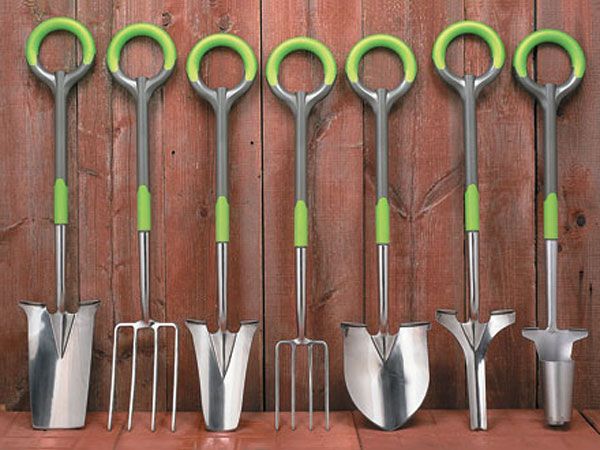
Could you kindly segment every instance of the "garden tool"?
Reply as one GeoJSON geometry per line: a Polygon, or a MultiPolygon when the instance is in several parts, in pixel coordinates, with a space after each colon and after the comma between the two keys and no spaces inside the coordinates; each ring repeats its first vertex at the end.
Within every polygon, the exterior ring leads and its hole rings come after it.
{"type": "Polygon", "coordinates": [[[308,220],[306,170],[307,158],[307,129],[308,119],[313,107],[330,92],[336,77],[336,66],[334,57],[328,48],[319,41],[306,37],[297,37],[285,41],[275,48],[269,57],[266,66],[266,77],[272,92],[291,109],[295,120],[295,196],[294,219],[294,237],[296,269],[296,304],[297,338],[277,341],[275,349],[275,428],[279,431],[280,399],[280,374],[279,357],[281,346],[289,345],[291,352],[291,428],[295,431],[295,381],[296,351],[298,346],[306,346],[308,362],[309,414],[309,430],[313,429],[313,351],[315,347],[321,347],[323,351],[324,365],[324,392],[325,428],[329,431],[329,353],[327,343],[323,340],[315,340],[306,336],[306,251],[308,243],[308,220]],[[310,52],[317,56],[323,65],[324,81],[315,91],[308,93],[301,91],[290,93],[281,86],[278,80],[280,63],[290,54],[297,51],[310,52]]]}
{"type": "Polygon", "coordinates": [[[355,323],[341,323],[344,340],[344,374],[347,388],[356,407],[374,424],[385,430],[393,430],[399,428],[413,415],[423,402],[429,385],[429,367],[427,341],[427,331],[431,328],[428,322],[403,323],[396,334],[390,334],[388,323],[388,250],[390,241],[388,189],[388,114],[395,102],[409,90],[413,83],[417,72],[416,58],[409,46],[399,39],[390,35],[376,34],[362,39],[350,51],[346,64],[346,73],[352,88],[372,109],[376,118],[376,158],[377,198],[375,221],[378,260],[379,326],[378,334],[370,335],[366,325],[355,323]],[[358,77],[359,64],[365,54],[374,48],[385,48],[394,52],[399,56],[404,67],[404,80],[396,88],[389,90],[382,88],[372,90],[363,85],[358,77]]]}
{"type": "Polygon", "coordinates": [[[242,321],[238,333],[227,330],[227,253],[229,238],[228,161],[228,114],[232,106],[252,85],[257,72],[258,65],[251,47],[242,39],[231,34],[217,33],[209,36],[199,41],[190,52],[187,62],[187,75],[193,87],[199,95],[211,104],[216,116],[216,220],[217,268],[218,328],[214,333],[210,332],[206,321],[186,320],[186,324],[192,335],[198,368],[201,393],[202,407],[206,429],[213,431],[231,431],[238,427],[242,407],[247,365],[253,338],[258,325],[258,320],[242,321]],[[208,52],[217,47],[227,47],[235,51],[243,58],[245,75],[241,82],[231,90],[221,86],[215,90],[208,87],[198,75],[202,58],[208,52]]]}
{"type": "Polygon", "coordinates": [[[515,312],[509,309],[492,311],[488,322],[480,322],[479,305],[479,198],[477,170],[476,99],[481,90],[499,75],[505,59],[505,52],[503,44],[497,33],[487,25],[472,21],[461,21],[451,25],[442,32],[435,41],[433,49],[433,59],[437,71],[444,81],[457,91],[463,101],[466,181],[464,199],[464,207],[468,262],[469,297],[466,322],[460,322],[455,310],[438,310],[436,314],[437,321],[452,333],[462,348],[465,357],[470,415],[470,426],[472,430],[487,430],[487,424],[485,356],[494,335],[515,322],[515,312]],[[445,60],[447,48],[451,41],[464,34],[472,34],[481,37],[490,48],[492,59],[491,67],[482,75],[477,77],[471,74],[466,74],[462,77],[455,75],[447,68],[445,60]]]}
{"type": "Polygon", "coordinates": [[[56,17],[44,21],[31,32],[26,44],[26,59],[33,73],[50,87],[54,95],[55,107],[55,166],[54,199],[56,292],[56,311],[51,314],[45,304],[21,300],[20,307],[26,312],[28,323],[29,375],[30,400],[33,427],[38,429],[79,428],[85,425],[89,385],[95,315],[99,304],[98,300],[80,302],[77,312],[73,313],[65,310],[66,234],[68,219],[67,155],[67,98],[71,89],[91,68],[95,55],[95,46],[92,35],[86,27],[78,21],[64,17],[56,17]],[[51,74],[43,67],[38,58],[41,42],[49,33],[60,30],[74,34],[82,45],[83,61],[74,71],[66,73],[61,70],[51,74]]]}
{"type": "Polygon", "coordinates": [[[133,334],[130,392],[128,412],[127,429],[131,431],[135,396],[138,333],[147,330],[153,333],[153,365],[151,430],[155,432],[156,424],[159,332],[160,328],[173,329],[174,335],[172,413],[171,420],[171,431],[175,430],[178,370],[178,328],[175,323],[154,321],[150,315],[150,278],[149,267],[150,261],[149,242],[151,226],[151,194],[149,186],[148,123],[148,105],[151,95],[171,76],[176,60],[176,51],[174,43],[167,33],[155,25],[147,23],[137,23],[128,26],[117,32],[111,41],[107,50],[107,65],[115,80],[127,90],[136,100],[136,112],[137,132],[136,136],[137,182],[137,222],[139,253],[139,276],[142,319],[136,322],[121,322],[114,327],[110,396],[108,420],[108,429],[111,430],[115,396],[118,340],[119,332],[131,327],[133,334]],[[131,79],[121,71],[119,65],[122,47],[131,39],[142,36],[151,38],[160,44],[164,57],[163,67],[157,75],[151,78],[141,77],[131,79]]]}
{"type": "Polygon", "coordinates": [[[574,362],[571,357],[573,343],[588,336],[587,330],[578,328],[566,329],[559,329],[557,325],[557,278],[558,224],[557,175],[556,120],[558,104],[580,84],[585,71],[586,63],[584,53],[577,41],[567,34],[559,30],[543,29],[535,32],[526,37],[517,47],[513,62],[516,78],[525,89],[538,100],[544,112],[544,237],[546,248],[546,289],[548,324],[546,330],[528,326],[522,330],[523,336],[535,343],[542,370],[545,415],[547,423],[552,426],[562,426],[571,421],[574,362]],[[568,80],[559,86],[549,83],[542,86],[531,79],[527,73],[527,57],[537,45],[548,43],[559,45],[567,51],[570,57],[573,70],[568,80]]]}

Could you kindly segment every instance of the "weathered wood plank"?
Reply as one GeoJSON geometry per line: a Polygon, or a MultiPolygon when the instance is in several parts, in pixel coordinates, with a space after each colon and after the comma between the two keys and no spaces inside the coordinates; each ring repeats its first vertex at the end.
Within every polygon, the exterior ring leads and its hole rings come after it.
{"type": "MultiPolygon", "coordinates": [[[[12,409],[29,409],[26,317],[18,306],[18,301],[24,299],[46,303],[51,310],[56,309],[55,296],[54,233],[53,226],[54,140],[54,100],[50,89],[31,73],[24,56],[25,43],[29,34],[41,21],[56,15],[74,15],[75,1],[57,1],[50,4],[10,4],[6,1],[0,5],[0,25],[5,32],[0,47],[5,66],[0,72],[0,82],[4,90],[0,103],[0,115],[3,138],[0,142],[0,186],[3,193],[0,197],[0,283],[3,288],[2,304],[3,312],[0,316],[3,356],[0,366],[0,402],[12,409]]],[[[74,308],[78,296],[77,249],[77,215],[74,209],[77,203],[76,136],[76,96],[74,91],[68,101],[69,203],[71,215],[68,230],[67,288],[67,307],[74,308]]],[[[43,43],[40,50],[40,61],[50,70],[67,70],[76,66],[76,39],[65,33],[53,33],[43,43]]]]}
{"type": "MultiPolygon", "coordinates": [[[[361,36],[361,8],[358,2],[325,1],[317,3],[280,2],[268,0],[262,2],[263,50],[263,68],[269,54],[282,41],[302,34],[319,39],[333,51],[338,67],[338,77],[331,94],[315,108],[310,119],[308,133],[308,184],[309,236],[307,280],[307,332],[310,337],[327,340],[330,352],[331,408],[351,407],[343,380],[343,354],[340,324],[341,320],[361,320],[363,303],[362,231],[362,106],[349,87],[342,72],[348,51],[361,36]]],[[[274,349],[276,341],[295,337],[295,261],[293,241],[294,180],[294,128],[292,114],[270,91],[265,81],[263,85],[264,213],[265,257],[264,262],[265,292],[265,369],[267,410],[274,407],[274,349]]],[[[283,63],[280,80],[287,90],[311,90],[322,81],[322,71],[315,59],[298,54],[283,63]]],[[[306,409],[308,396],[305,352],[298,353],[297,380],[297,409],[306,409]]],[[[286,350],[282,356],[282,409],[289,410],[289,354],[286,350]]],[[[315,369],[315,408],[323,408],[322,365],[318,364],[315,369]]]]}
{"type": "Polygon", "coordinates": [[[89,399],[89,410],[104,410],[108,407],[110,371],[112,350],[112,337],[114,311],[112,287],[113,262],[112,221],[112,188],[113,176],[111,164],[112,158],[112,110],[111,106],[112,78],[105,66],[105,52],[112,36],[112,4],[108,2],[78,1],[77,6],[77,19],[86,25],[94,37],[97,50],[95,65],[89,75],[79,84],[77,104],[78,118],[77,130],[78,148],[77,160],[79,176],[79,200],[78,204],[80,293],[82,299],[98,299],[102,302],[96,316],[96,322],[89,399]]]}
{"type": "MultiPolygon", "coordinates": [[[[495,408],[535,407],[536,360],[534,347],[522,338],[521,329],[535,324],[535,250],[534,245],[535,221],[534,186],[535,181],[534,130],[534,113],[531,102],[513,80],[511,61],[513,50],[533,26],[533,7],[528,0],[504,0],[493,4],[470,1],[466,3],[466,17],[486,23],[499,33],[507,51],[507,58],[501,75],[481,93],[478,102],[478,154],[481,226],[480,236],[481,318],[486,322],[492,310],[511,308],[516,311],[516,323],[495,337],[486,358],[488,407],[495,408]]],[[[489,66],[489,51],[480,39],[468,40],[466,47],[465,65],[471,73],[483,73],[489,66]]]]}
{"type": "MultiPolygon", "coordinates": [[[[600,243],[597,238],[600,228],[600,222],[596,219],[600,213],[599,199],[600,195],[600,155],[598,148],[600,129],[593,125],[598,115],[598,99],[600,95],[600,86],[597,81],[599,76],[600,44],[594,37],[594,31],[600,28],[600,10],[596,1],[562,1],[558,2],[538,2],[537,28],[557,28],[569,33],[581,44],[589,64],[582,85],[560,106],[557,126],[559,222],[558,319],[560,328],[583,327],[588,329],[590,334],[587,339],[575,344],[573,348],[573,357],[576,361],[576,374],[574,390],[574,406],[593,408],[600,406],[600,354],[597,347],[600,337],[600,309],[596,287],[600,284],[600,243]]],[[[558,48],[545,46],[539,49],[537,59],[539,81],[561,83],[568,78],[571,66],[564,52],[558,48]]],[[[540,325],[545,326],[546,322],[544,256],[541,211],[544,196],[537,194],[538,216],[538,313],[540,325]]],[[[543,167],[543,127],[541,110],[538,114],[538,167],[543,167]]],[[[543,184],[543,171],[538,169],[538,186],[543,184]]]]}
{"type": "MultiPolygon", "coordinates": [[[[211,331],[216,331],[217,321],[215,234],[214,230],[216,130],[213,109],[192,90],[185,73],[185,61],[190,50],[199,39],[213,33],[222,32],[232,33],[245,39],[260,57],[260,10],[258,1],[231,0],[224,2],[167,3],[164,8],[170,20],[168,28],[178,47],[179,59],[174,80],[165,91],[165,131],[166,224],[169,234],[166,244],[167,260],[167,307],[169,319],[181,323],[180,369],[185,385],[185,395],[180,396],[180,409],[200,409],[198,376],[191,335],[182,323],[185,318],[207,319],[211,331]]],[[[228,283],[228,330],[238,330],[240,320],[262,319],[262,268],[261,129],[260,74],[254,85],[233,107],[229,116],[229,162],[231,241],[229,246],[228,283]]],[[[234,53],[224,48],[208,53],[202,66],[201,77],[213,88],[220,86],[234,87],[243,77],[241,59],[234,53]]],[[[248,368],[244,409],[257,410],[262,409],[262,333],[260,328],[255,335],[248,368]]]]}

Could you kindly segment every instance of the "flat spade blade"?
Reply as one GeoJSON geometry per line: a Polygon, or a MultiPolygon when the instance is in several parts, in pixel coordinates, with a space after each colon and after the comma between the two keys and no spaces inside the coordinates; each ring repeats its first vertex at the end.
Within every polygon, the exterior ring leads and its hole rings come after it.
{"type": "Polygon", "coordinates": [[[95,315],[100,302],[94,300],[81,303],[77,313],[60,312],[50,313],[44,304],[26,301],[20,302],[20,307],[26,312],[28,324],[29,379],[32,424],[35,429],[57,429],[80,428],[84,426],[87,406],[95,315]]]}
{"type": "Polygon", "coordinates": [[[253,337],[258,325],[258,321],[242,321],[238,332],[220,331],[211,334],[205,321],[186,320],[186,324],[192,335],[197,362],[200,384],[203,414],[206,428],[212,431],[230,431],[237,428],[242,408],[244,387],[248,360],[253,337]]]}
{"type": "Polygon", "coordinates": [[[342,323],[344,347],[344,375],[347,388],[356,407],[374,424],[387,431],[395,430],[405,424],[421,405],[427,392],[430,378],[427,339],[427,333],[431,324],[423,322],[401,324],[399,331],[396,335],[384,334],[370,335],[364,324],[342,323]]]}

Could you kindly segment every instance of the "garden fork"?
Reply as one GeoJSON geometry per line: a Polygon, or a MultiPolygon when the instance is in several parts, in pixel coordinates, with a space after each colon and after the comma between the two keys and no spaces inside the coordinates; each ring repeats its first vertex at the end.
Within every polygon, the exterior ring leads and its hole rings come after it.
{"type": "Polygon", "coordinates": [[[153,365],[151,430],[155,432],[156,426],[158,355],[159,332],[161,328],[174,329],[173,391],[172,402],[171,430],[175,432],[178,368],[178,329],[175,323],[154,321],[150,318],[149,303],[150,296],[149,259],[149,234],[151,227],[151,196],[149,188],[148,125],[148,102],[154,91],[165,82],[172,73],[176,58],[176,50],[173,42],[168,34],[157,26],[146,23],[136,23],[123,28],[114,36],[107,50],[107,65],[114,78],[136,99],[137,105],[137,208],[137,222],[139,246],[140,288],[142,319],[136,322],[123,322],[116,325],[114,331],[108,427],[111,431],[114,405],[118,340],[120,331],[130,328],[133,330],[133,339],[130,389],[128,412],[127,429],[131,431],[134,405],[137,361],[137,341],[139,331],[152,330],[153,336],[153,365]],[[164,56],[164,64],[159,74],[152,78],[140,77],[134,80],[126,76],[119,68],[120,53],[124,45],[133,38],[141,36],[149,37],[157,41],[162,48],[164,56]]]}

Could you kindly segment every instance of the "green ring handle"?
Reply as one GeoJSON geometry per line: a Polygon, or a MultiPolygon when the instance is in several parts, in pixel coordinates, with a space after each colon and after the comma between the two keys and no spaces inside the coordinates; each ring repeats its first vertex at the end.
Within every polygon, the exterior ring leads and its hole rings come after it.
{"type": "Polygon", "coordinates": [[[245,78],[248,82],[254,80],[258,69],[258,65],[256,57],[252,49],[248,43],[240,37],[231,34],[217,33],[208,36],[197,42],[190,52],[187,59],[186,68],[188,79],[192,82],[198,81],[199,77],[200,64],[203,58],[209,51],[218,47],[226,47],[235,51],[241,58],[244,64],[245,78]]]}
{"type": "Polygon", "coordinates": [[[334,56],[328,48],[318,40],[303,36],[289,39],[280,44],[273,50],[268,59],[266,65],[266,77],[269,84],[274,86],[279,84],[278,79],[279,69],[282,62],[288,54],[298,51],[305,51],[310,52],[316,55],[323,65],[324,77],[324,84],[330,86],[335,81],[337,70],[334,56]]]}
{"type": "Polygon", "coordinates": [[[449,26],[440,33],[435,41],[432,52],[432,57],[435,65],[438,70],[446,70],[446,52],[448,47],[453,40],[461,35],[472,34],[481,37],[487,44],[490,50],[492,58],[492,64],[494,68],[498,69],[502,68],[506,57],[504,45],[497,32],[487,25],[480,22],[466,20],[457,22],[449,26]]]}
{"type": "Polygon", "coordinates": [[[106,58],[109,69],[112,73],[119,71],[119,64],[122,49],[127,42],[136,37],[147,37],[153,39],[160,45],[163,52],[164,61],[163,68],[168,71],[174,67],[177,56],[175,45],[168,33],[156,25],[148,23],[134,23],[123,28],[116,33],[108,46],[106,58]]]}
{"type": "Polygon", "coordinates": [[[348,55],[345,68],[348,79],[353,83],[359,83],[358,71],[360,62],[366,53],[377,48],[385,48],[395,52],[402,61],[404,72],[404,77],[407,82],[411,82],[415,79],[417,72],[417,64],[415,56],[410,47],[400,39],[390,35],[384,34],[374,34],[364,38],[355,44],[348,55]]]}
{"type": "Polygon", "coordinates": [[[582,78],[585,72],[586,66],[586,59],[583,50],[577,41],[572,37],[566,33],[559,30],[551,29],[543,29],[534,32],[523,39],[518,45],[513,58],[513,65],[519,77],[528,77],[527,70],[527,62],[528,56],[535,47],[542,44],[547,43],[555,44],[563,48],[568,54],[570,58],[574,76],[578,78],[582,78]]]}
{"type": "Polygon", "coordinates": [[[25,50],[27,62],[31,66],[36,66],[38,63],[39,50],[42,42],[47,35],[55,31],[66,31],[75,35],[81,44],[83,57],[82,64],[89,65],[93,62],[96,53],[96,49],[93,37],[89,30],[81,23],[74,19],[66,17],[54,17],[43,22],[36,26],[29,36],[26,42],[25,50]]]}

